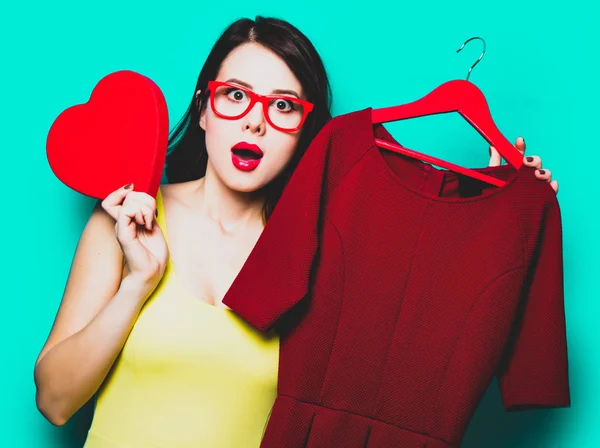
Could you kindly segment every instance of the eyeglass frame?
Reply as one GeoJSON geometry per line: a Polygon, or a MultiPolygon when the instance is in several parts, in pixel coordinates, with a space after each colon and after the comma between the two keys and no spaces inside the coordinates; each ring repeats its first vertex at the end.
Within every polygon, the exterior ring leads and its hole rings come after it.
{"type": "Polygon", "coordinates": [[[314,104],[296,97],[276,94],[264,95],[259,94],[247,88],[227,82],[213,80],[208,82],[208,88],[210,96],[211,107],[214,113],[221,118],[232,120],[240,119],[246,115],[254,106],[259,101],[263,107],[263,114],[270,125],[274,128],[283,132],[294,132],[299,130],[303,125],[308,115],[314,108],[314,104]],[[245,92],[249,97],[250,101],[248,107],[240,114],[236,116],[229,116],[219,113],[216,109],[214,103],[214,95],[216,88],[221,86],[228,86],[245,92]],[[274,124],[271,119],[268,112],[269,102],[274,99],[281,99],[301,104],[304,109],[304,113],[298,126],[291,129],[282,128],[274,124]]]}

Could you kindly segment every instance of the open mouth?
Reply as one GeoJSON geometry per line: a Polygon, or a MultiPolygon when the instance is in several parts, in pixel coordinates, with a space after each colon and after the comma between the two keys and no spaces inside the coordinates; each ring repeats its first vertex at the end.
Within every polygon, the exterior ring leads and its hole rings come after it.
{"type": "Polygon", "coordinates": [[[256,145],[245,142],[240,142],[233,146],[231,150],[232,158],[232,162],[237,169],[244,171],[252,171],[258,166],[263,156],[263,151],[256,145]]]}
{"type": "Polygon", "coordinates": [[[263,157],[262,153],[260,153],[254,150],[243,148],[234,148],[233,150],[232,148],[232,153],[239,158],[246,161],[257,160],[263,157]]]}

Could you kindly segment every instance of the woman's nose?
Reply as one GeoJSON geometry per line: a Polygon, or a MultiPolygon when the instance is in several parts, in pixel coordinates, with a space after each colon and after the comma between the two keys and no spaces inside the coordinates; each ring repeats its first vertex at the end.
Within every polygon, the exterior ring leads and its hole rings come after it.
{"type": "Polygon", "coordinates": [[[254,132],[264,132],[265,128],[265,118],[263,112],[262,104],[257,102],[247,114],[244,118],[244,129],[250,130],[254,132]]]}

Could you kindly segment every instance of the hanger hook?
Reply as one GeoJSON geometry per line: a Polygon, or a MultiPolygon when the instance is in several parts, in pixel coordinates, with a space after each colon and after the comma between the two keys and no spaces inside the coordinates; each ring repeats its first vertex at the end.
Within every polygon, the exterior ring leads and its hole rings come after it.
{"type": "Polygon", "coordinates": [[[463,49],[466,44],[472,40],[477,39],[481,40],[483,43],[483,50],[477,61],[471,66],[468,72],[467,78],[465,79],[469,80],[470,74],[473,69],[479,62],[483,57],[485,53],[486,49],[486,44],[484,39],[480,37],[472,37],[465,41],[462,45],[457,51],[458,54],[462,49],[463,49]]]}

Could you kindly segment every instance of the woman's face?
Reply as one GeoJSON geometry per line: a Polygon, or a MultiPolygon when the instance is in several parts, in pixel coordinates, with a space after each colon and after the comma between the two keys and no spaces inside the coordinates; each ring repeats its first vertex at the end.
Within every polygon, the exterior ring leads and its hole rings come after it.
{"type": "MultiPolygon", "coordinates": [[[[263,112],[263,105],[257,101],[247,114],[241,118],[232,120],[216,116],[209,101],[201,113],[200,124],[201,128],[206,131],[206,144],[208,155],[207,171],[211,170],[230,189],[242,192],[252,192],[264,187],[282,172],[292,158],[299,140],[301,129],[294,132],[280,131],[269,124],[263,112]],[[237,145],[242,146],[257,145],[263,155],[258,159],[249,152],[231,149],[237,145]]],[[[272,94],[280,90],[288,91],[287,96],[296,96],[288,92],[295,92],[299,98],[305,99],[301,84],[283,60],[267,48],[255,43],[246,43],[233,50],[223,62],[215,81],[226,81],[249,89],[258,94],[272,94]]],[[[243,91],[227,91],[227,99],[236,100],[245,98],[243,91]]]]}

